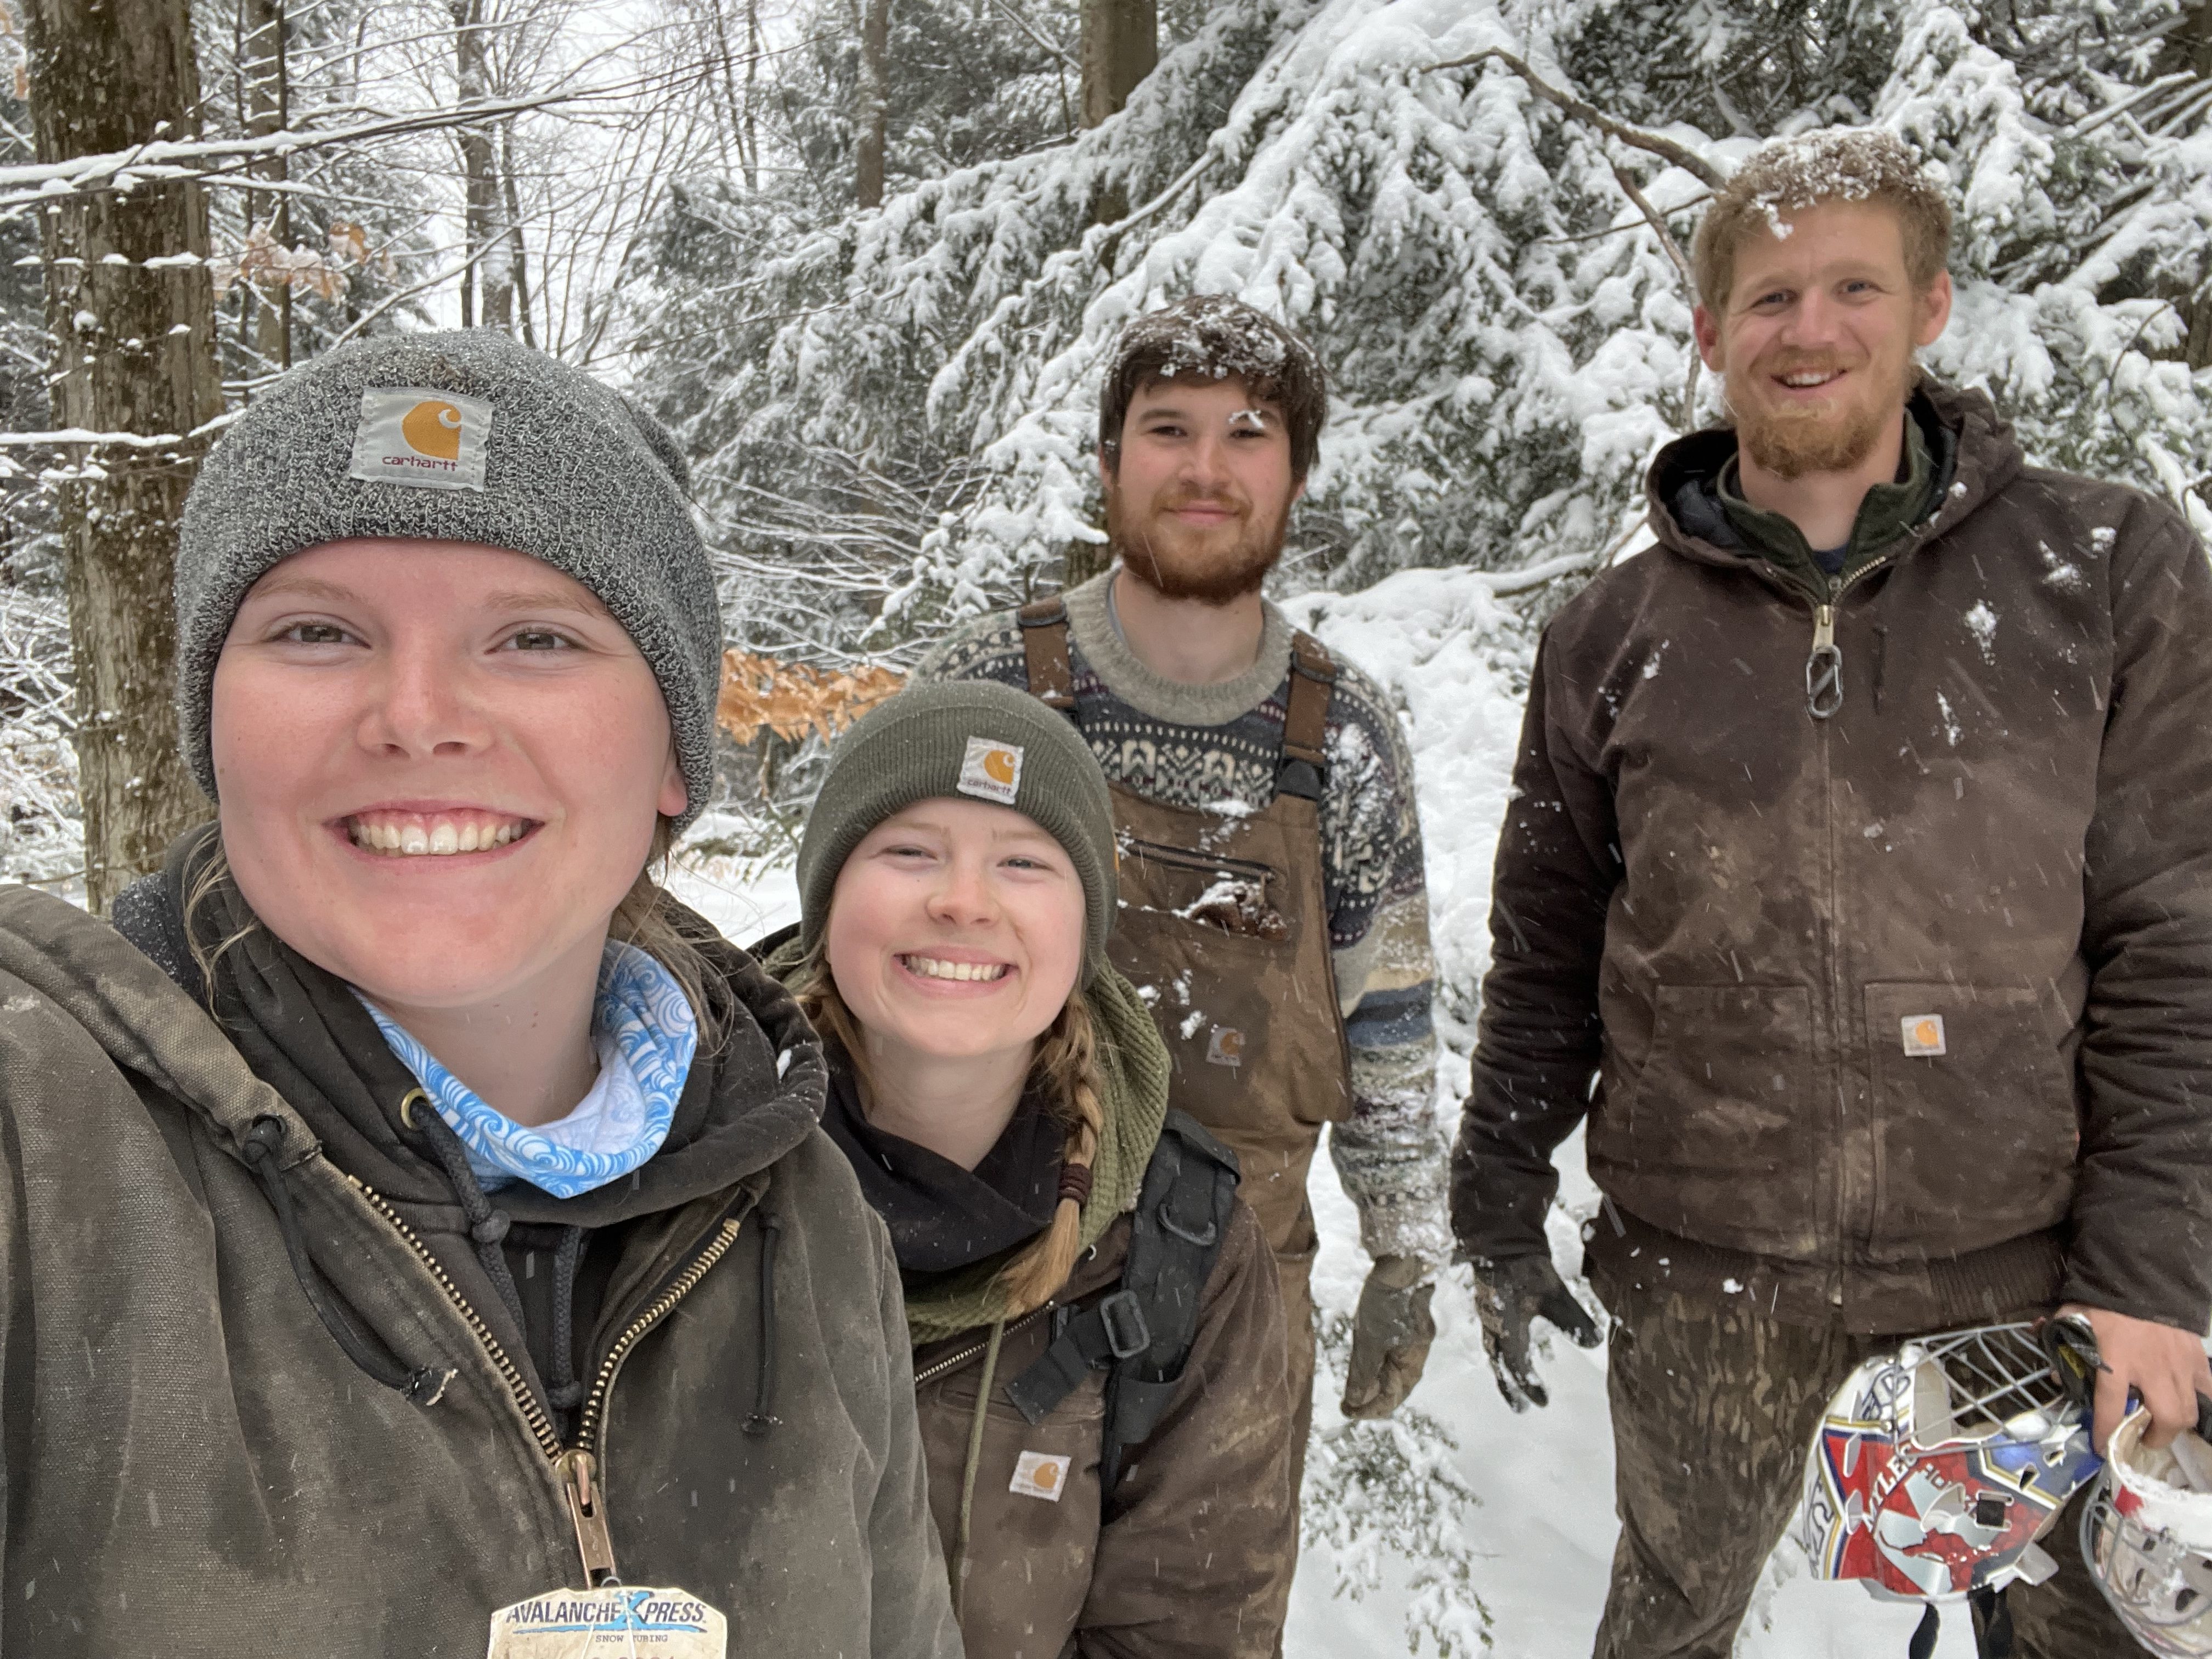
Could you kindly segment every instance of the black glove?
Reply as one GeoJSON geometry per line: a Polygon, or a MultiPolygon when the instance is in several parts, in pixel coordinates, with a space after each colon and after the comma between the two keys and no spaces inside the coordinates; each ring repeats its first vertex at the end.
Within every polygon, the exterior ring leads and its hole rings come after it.
{"type": "Polygon", "coordinates": [[[1352,1343],[1341,1408],[1346,1418],[1382,1418],[1391,1414],[1419,1380],[1437,1330],[1430,1306],[1433,1286],[1428,1267],[1416,1257],[1390,1256],[1376,1261],[1362,1290],[1355,1316],[1352,1343]]]}
{"type": "Polygon", "coordinates": [[[1531,1403],[1542,1407],[1548,1403],[1547,1393],[1534,1372],[1528,1348],[1532,1321],[1540,1315],[1583,1348],[1595,1347],[1602,1339],[1598,1328],[1559,1278],[1548,1255],[1534,1255],[1504,1261],[1474,1261],[1475,1297],[1486,1351],[1502,1395],[1517,1413],[1531,1403]]]}

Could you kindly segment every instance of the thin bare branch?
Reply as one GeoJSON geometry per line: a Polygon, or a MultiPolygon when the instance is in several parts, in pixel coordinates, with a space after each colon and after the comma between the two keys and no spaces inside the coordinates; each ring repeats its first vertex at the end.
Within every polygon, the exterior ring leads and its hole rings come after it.
{"type": "Polygon", "coordinates": [[[1476,66],[1494,60],[1502,64],[1540,97],[1578,119],[1632,147],[1642,149],[1686,171],[1716,191],[1725,183],[1725,175],[1706,159],[1674,140],[1617,119],[1578,97],[1543,80],[1522,58],[1495,46],[1462,58],[1428,66],[1431,72],[1476,66]]]}

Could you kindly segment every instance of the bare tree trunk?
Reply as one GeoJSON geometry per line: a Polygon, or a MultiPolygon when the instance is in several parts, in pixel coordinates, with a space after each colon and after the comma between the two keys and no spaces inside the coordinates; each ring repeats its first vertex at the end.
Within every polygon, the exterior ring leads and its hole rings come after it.
{"type": "Polygon", "coordinates": [[[747,40],[747,56],[743,124],[743,148],[744,174],[748,192],[758,191],[758,152],[754,107],[757,68],[762,48],[759,25],[758,0],[746,0],[747,40]]]}
{"type": "Polygon", "coordinates": [[[1094,128],[1123,108],[1130,92],[1153,70],[1158,61],[1157,0],[1082,0],[1079,50],[1082,76],[1082,125],[1094,128]]]}
{"type": "Polygon", "coordinates": [[[505,228],[514,308],[524,343],[537,347],[527,274],[526,250],[513,154],[514,124],[511,120],[501,123],[498,131],[498,161],[506,219],[505,228]]]}
{"type": "MultiPolygon", "coordinates": [[[[264,136],[282,131],[288,116],[285,0],[239,0],[240,49],[240,70],[245,94],[245,125],[248,136],[264,136]]],[[[256,352],[267,368],[278,369],[290,367],[290,291],[289,283],[273,295],[249,283],[243,285],[254,313],[256,352]]],[[[272,240],[282,248],[290,244],[289,198],[286,192],[250,192],[247,216],[248,224],[268,224],[272,240]]],[[[288,173],[286,159],[277,155],[256,166],[258,177],[282,182],[288,173]]]]}
{"type": "MultiPolygon", "coordinates": [[[[2188,70],[2202,80],[2212,80],[2212,0],[2200,0],[2185,23],[2169,35],[2159,69],[2163,72],[2188,70]]],[[[2182,305],[2182,313],[2189,327],[2184,356],[2191,371],[2200,371],[2212,365],[2212,276],[2209,276],[2182,305]]]]}
{"type": "MultiPolygon", "coordinates": [[[[500,179],[495,135],[483,125],[471,125],[458,134],[465,185],[465,238],[471,268],[462,281],[463,326],[485,325],[512,331],[514,325],[514,252],[500,179]]],[[[482,0],[450,0],[455,34],[457,92],[463,104],[489,96],[488,24],[482,0]]]]}
{"type": "MultiPolygon", "coordinates": [[[[196,184],[179,180],[53,201],[42,214],[48,324],[54,343],[53,417],[59,427],[144,435],[179,434],[173,447],[88,446],[82,473],[59,491],[79,726],[76,732],[88,900],[103,911],[123,884],[157,867],[168,842],[209,811],[176,750],[171,569],[180,508],[205,440],[200,432],[220,411],[204,199],[196,184]],[[200,259],[148,269],[146,261],[182,254],[200,259]]],[[[161,136],[195,136],[199,92],[188,0],[21,0],[36,150],[41,162],[118,149],[161,136]]]]}
{"type": "Polygon", "coordinates": [[[856,205],[864,210],[881,207],[884,192],[887,131],[887,70],[889,0],[863,0],[860,94],[861,131],[857,155],[856,205]]]}

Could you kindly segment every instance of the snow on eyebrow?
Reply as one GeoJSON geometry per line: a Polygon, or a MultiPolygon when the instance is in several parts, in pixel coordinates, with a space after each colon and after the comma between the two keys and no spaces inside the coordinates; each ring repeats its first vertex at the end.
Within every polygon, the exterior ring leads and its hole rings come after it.
{"type": "Polygon", "coordinates": [[[1270,418],[1269,412],[1263,408],[1250,407],[1236,410],[1228,416],[1228,424],[1232,428],[1245,426],[1264,432],[1270,418]]]}

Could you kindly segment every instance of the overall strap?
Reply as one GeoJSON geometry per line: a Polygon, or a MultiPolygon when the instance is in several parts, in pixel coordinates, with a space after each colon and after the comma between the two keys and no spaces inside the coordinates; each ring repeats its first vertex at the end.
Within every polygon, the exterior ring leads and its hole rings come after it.
{"type": "Polygon", "coordinates": [[[1236,1155],[1187,1115],[1171,1109],[1141,1185],[1120,1286],[1090,1306],[1055,1312],[1054,1340],[1042,1356],[1006,1388],[1006,1396],[1032,1425],[1043,1419],[1092,1370],[1109,1369],[1101,1469],[1101,1497],[1112,1493],[1127,1449],[1148,1439],[1179,1382],[1196,1336],[1200,1304],[1225,1237],[1239,1176],[1236,1155]]]}
{"type": "Polygon", "coordinates": [[[1327,713],[1338,672],[1333,657],[1318,640],[1301,630],[1292,634],[1290,682],[1281,751],[1275,791],[1319,801],[1325,793],[1328,768],[1326,752],[1327,713]]]}
{"type": "Polygon", "coordinates": [[[1073,717],[1075,708],[1069,642],[1069,622],[1064,598],[1057,593],[1024,605],[1017,612],[1024,647],[1028,689],[1046,705],[1073,717]]]}

